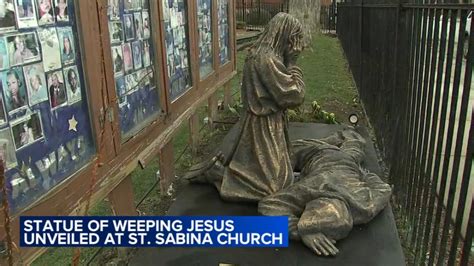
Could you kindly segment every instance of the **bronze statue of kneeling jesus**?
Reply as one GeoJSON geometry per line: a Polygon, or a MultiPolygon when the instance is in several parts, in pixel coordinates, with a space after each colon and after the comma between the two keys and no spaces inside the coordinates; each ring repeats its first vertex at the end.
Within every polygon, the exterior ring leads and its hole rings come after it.
{"type": "Polygon", "coordinates": [[[336,241],[346,237],[354,225],[368,223],[388,204],[391,194],[391,188],[376,175],[361,168],[360,164],[365,156],[364,149],[365,142],[359,134],[350,129],[338,132],[327,138],[319,140],[314,139],[289,141],[286,110],[299,105],[303,102],[305,91],[302,72],[296,65],[296,61],[302,49],[302,25],[293,17],[284,13],[279,13],[271,20],[259,39],[250,51],[245,62],[241,92],[244,111],[237,125],[238,136],[231,145],[230,154],[219,153],[211,159],[192,167],[185,177],[192,182],[207,183],[214,184],[224,200],[240,202],[247,201],[259,203],[259,212],[266,216],[289,216],[289,231],[292,239],[299,239],[318,255],[335,255],[339,252],[335,245],[336,241]],[[294,172],[301,172],[299,179],[295,178],[294,172]]]}

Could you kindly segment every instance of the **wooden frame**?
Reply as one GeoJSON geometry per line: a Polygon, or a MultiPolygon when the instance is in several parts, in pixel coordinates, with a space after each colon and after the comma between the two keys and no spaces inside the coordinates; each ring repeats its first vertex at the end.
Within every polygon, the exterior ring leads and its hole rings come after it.
{"type": "MultiPolygon", "coordinates": [[[[88,97],[90,108],[90,115],[98,153],[86,166],[25,209],[11,217],[12,223],[12,237],[17,244],[19,237],[19,216],[74,215],[83,215],[88,199],[87,195],[91,185],[91,177],[97,164],[97,178],[90,201],[91,206],[108,196],[115,205],[125,200],[134,201],[131,195],[129,175],[138,166],[145,166],[158,155],[165,164],[173,164],[165,159],[173,151],[171,141],[181,124],[188,121],[200,106],[207,103],[208,99],[222,86],[229,88],[228,83],[236,75],[235,48],[235,1],[229,1],[229,17],[231,61],[223,66],[220,65],[219,57],[217,25],[217,0],[213,0],[212,38],[213,44],[214,72],[201,82],[199,75],[197,29],[196,4],[196,0],[186,0],[188,5],[189,49],[192,64],[191,71],[193,86],[183,95],[173,102],[169,100],[167,71],[165,54],[162,1],[150,1],[150,14],[152,29],[160,29],[151,33],[154,44],[155,81],[160,93],[160,106],[163,112],[153,121],[132,138],[123,143],[120,134],[117,100],[110,47],[107,16],[107,0],[83,1],[75,0],[78,23],[78,29],[81,42],[85,80],[88,85],[88,97]],[[126,191],[128,196],[123,199],[116,196],[121,191],[126,191]],[[113,121],[107,119],[109,112],[113,112],[113,121]]],[[[21,257],[22,262],[27,264],[39,256],[46,249],[32,248],[22,248],[20,253],[13,252],[16,258],[21,257]]],[[[162,174],[161,190],[165,192],[173,177],[172,165],[167,165],[162,174]]],[[[112,206],[118,213],[135,213],[130,203],[123,206],[112,206]]],[[[0,238],[5,239],[5,230],[0,230],[0,238]]],[[[194,116],[194,123],[199,122],[194,116]]]]}

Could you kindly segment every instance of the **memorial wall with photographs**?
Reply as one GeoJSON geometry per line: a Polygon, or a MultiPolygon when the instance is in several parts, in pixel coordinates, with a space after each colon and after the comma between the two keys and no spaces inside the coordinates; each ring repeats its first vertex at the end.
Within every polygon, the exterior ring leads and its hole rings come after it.
{"type": "Polygon", "coordinates": [[[118,105],[120,112],[120,124],[122,140],[126,140],[150,123],[160,113],[159,96],[159,91],[154,80],[153,49],[153,43],[151,37],[151,26],[149,6],[149,0],[108,0],[109,29],[113,64],[118,105]]]}
{"type": "Polygon", "coordinates": [[[74,1],[60,0],[0,0],[0,159],[3,160],[8,185],[10,206],[15,213],[30,204],[88,163],[96,151],[93,140],[78,40],[74,1]]]}
{"type": "Polygon", "coordinates": [[[220,64],[223,65],[231,60],[230,47],[230,38],[229,15],[229,0],[218,0],[218,21],[219,43],[219,50],[220,64]]]}
{"type": "Polygon", "coordinates": [[[187,4],[185,0],[162,0],[165,35],[165,39],[167,66],[168,77],[170,86],[169,89],[170,99],[173,101],[183,94],[192,86],[191,67],[190,60],[187,15],[187,4]]]}
{"type": "Polygon", "coordinates": [[[201,81],[213,72],[213,61],[212,38],[212,0],[197,0],[197,15],[198,27],[199,49],[199,57],[200,75],[201,81]]]}

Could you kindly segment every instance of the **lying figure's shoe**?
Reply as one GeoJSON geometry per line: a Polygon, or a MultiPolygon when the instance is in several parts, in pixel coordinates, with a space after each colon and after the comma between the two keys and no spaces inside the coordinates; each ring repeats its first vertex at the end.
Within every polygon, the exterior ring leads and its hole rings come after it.
{"type": "Polygon", "coordinates": [[[208,160],[206,160],[202,162],[192,166],[189,170],[183,177],[185,179],[191,182],[192,183],[209,183],[209,181],[206,175],[206,172],[212,168],[215,164],[221,160],[222,160],[223,156],[222,152],[218,152],[215,156],[208,160]]]}

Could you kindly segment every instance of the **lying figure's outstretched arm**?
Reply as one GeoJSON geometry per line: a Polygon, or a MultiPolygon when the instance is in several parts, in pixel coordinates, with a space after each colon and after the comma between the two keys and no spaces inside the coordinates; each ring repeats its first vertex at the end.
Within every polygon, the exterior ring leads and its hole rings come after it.
{"type": "Polygon", "coordinates": [[[327,256],[335,256],[339,251],[335,246],[336,241],[347,237],[353,226],[353,221],[352,216],[346,204],[343,200],[336,198],[331,198],[323,197],[314,200],[308,203],[298,223],[298,232],[304,244],[317,254],[327,256]]]}

